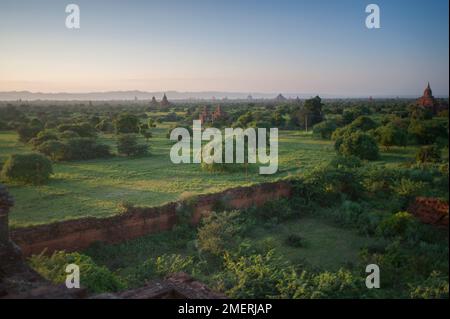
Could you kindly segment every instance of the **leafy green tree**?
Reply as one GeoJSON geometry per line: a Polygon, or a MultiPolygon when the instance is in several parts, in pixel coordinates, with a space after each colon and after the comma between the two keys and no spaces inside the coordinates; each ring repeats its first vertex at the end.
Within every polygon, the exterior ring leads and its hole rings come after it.
{"type": "Polygon", "coordinates": [[[19,141],[23,143],[28,143],[32,138],[36,137],[38,133],[42,130],[42,127],[33,126],[27,125],[21,125],[17,130],[18,135],[19,137],[19,141]]]}
{"type": "Polygon", "coordinates": [[[377,128],[377,126],[376,122],[369,117],[367,116],[360,116],[354,120],[350,125],[352,129],[352,131],[355,131],[360,130],[366,132],[371,130],[377,128]]]}
{"type": "Polygon", "coordinates": [[[408,128],[408,132],[413,139],[415,143],[422,145],[426,145],[433,144],[439,142],[443,146],[448,145],[448,121],[445,122],[433,120],[412,120],[408,128]]]}
{"type": "Polygon", "coordinates": [[[279,111],[275,111],[275,112],[271,118],[271,124],[276,127],[283,127],[285,124],[285,120],[283,116],[283,113],[279,111]]]}
{"type": "Polygon", "coordinates": [[[323,120],[323,116],[322,109],[323,105],[320,97],[316,95],[316,97],[306,100],[303,107],[294,108],[293,112],[290,115],[290,124],[308,130],[316,124],[323,120]]]}
{"type": "Polygon", "coordinates": [[[392,215],[382,220],[377,230],[379,234],[385,237],[402,237],[406,236],[408,232],[411,232],[411,229],[415,229],[417,221],[412,215],[407,212],[399,212],[392,215]]]}
{"type": "Polygon", "coordinates": [[[130,156],[141,156],[147,154],[148,150],[148,146],[144,144],[140,144],[139,145],[137,136],[134,134],[122,134],[118,136],[117,141],[117,149],[118,153],[123,155],[130,156]]]}
{"type": "Polygon", "coordinates": [[[15,154],[9,156],[2,168],[1,175],[5,180],[13,182],[19,182],[29,184],[44,184],[50,179],[50,175],[53,173],[52,164],[50,160],[44,156],[39,154],[15,154]]]}
{"type": "Polygon", "coordinates": [[[52,140],[57,140],[58,138],[57,134],[52,130],[50,130],[46,129],[41,131],[36,135],[37,136],[33,138],[28,142],[32,144],[34,148],[38,147],[39,145],[47,141],[52,140]]]}
{"type": "Polygon", "coordinates": [[[319,136],[323,139],[331,139],[332,134],[338,127],[336,121],[332,120],[327,120],[322,122],[315,125],[313,129],[313,131],[314,135],[318,135],[319,136]]]}
{"type": "Polygon", "coordinates": [[[358,131],[353,133],[347,134],[343,137],[336,140],[335,144],[335,148],[339,154],[346,156],[356,156],[362,159],[371,160],[375,160],[379,158],[379,151],[378,146],[374,138],[367,134],[358,131]]]}
{"type": "Polygon", "coordinates": [[[384,146],[388,150],[392,146],[406,146],[408,137],[407,131],[395,125],[392,124],[388,124],[380,127],[375,130],[375,135],[380,145],[384,146]]]}
{"type": "Polygon", "coordinates": [[[103,119],[95,126],[96,130],[103,132],[113,132],[113,128],[114,129],[110,119],[109,118],[107,119],[103,119]]]}
{"type": "Polygon", "coordinates": [[[117,135],[118,134],[122,134],[139,133],[139,118],[134,115],[126,113],[119,115],[114,122],[115,127],[117,135]]]}
{"type": "Polygon", "coordinates": [[[96,133],[94,126],[93,126],[88,122],[84,122],[80,123],[76,123],[62,124],[56,127],[59,132],[69,131],[68,130],[76,132],[80,137],[84,137],[88,138],[95,137],[96,133]]]}
{"type": "Polygon", "coordinates": [[[48,141],[41,143],[43,144],[38,145],[37,150],[38,152],[47,156],[53,160],[53,161],[57,161],[64,160],[67,152],[66,146],[67,145],[62,142],[55,140],[48,140],[48,141]]]}

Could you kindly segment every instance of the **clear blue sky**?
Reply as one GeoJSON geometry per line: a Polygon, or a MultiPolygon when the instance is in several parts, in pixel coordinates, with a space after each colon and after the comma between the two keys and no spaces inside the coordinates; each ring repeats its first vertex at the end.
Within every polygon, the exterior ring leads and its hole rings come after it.
{"type": "Polygon", "coordinates": [[[73,92],[135,89],[153,91],[157,90],[204,91],[210,90],[252,92],[290,92],[352,96],[407,95],[420,95],[429,80],[436,95],[449,95],[449,9],[448,0],[366,0],[316,0],[312,1],[266,0],[166,0],[162,1],[50,0],[0,0],[0,91],[25,90],[49,92],[62,91],[73,92]],[[370,3],[377,3],[381,9],[381,29],[371,31],[365,27],[365,6],[370,3]],[[65,28],[65,6],[70,3],[79,4],[81,11],[81,29],[71,30],[65,28]]]}

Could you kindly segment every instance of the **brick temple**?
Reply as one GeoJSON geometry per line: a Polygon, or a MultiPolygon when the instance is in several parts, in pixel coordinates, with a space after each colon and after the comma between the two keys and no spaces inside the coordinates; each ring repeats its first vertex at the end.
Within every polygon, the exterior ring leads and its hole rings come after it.
{"type": "Polygon", "coordinates": [[[429,81],[428,84],[424,91],[423,96],[418,99],[417,101],[417,105],[424,108],[431,110],[433,114],[437,114],[437,113],[445,108],[445,107],[441,106],[439,102],[435,99],[432,93],[432,90],[430,86],[430,85],[429,81]]]}
{"type": "Polygon", "coordinates": [[[216,111],[210,112],[208,107],[205,107],[201,114],[200,112],[199,119],[202,124],[208,123],[212,123],[218,120],[220,120],[226,118],[227,116],[226,112],[222,110],[222,106],[218,105],[215,110],[216,111]]]}

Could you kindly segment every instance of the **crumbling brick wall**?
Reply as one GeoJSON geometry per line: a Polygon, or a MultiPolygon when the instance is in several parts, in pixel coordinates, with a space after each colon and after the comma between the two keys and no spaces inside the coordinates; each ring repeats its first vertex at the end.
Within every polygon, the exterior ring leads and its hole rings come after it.
{"type": "Polygon", "coordinates": [[[16,229],[11,231],[11,239],[21,247],[24,256],[41,253],[45,249],[48,254],[56,250],[75,251],[87,248],[93,243],[99,241],[109,243],[116,243],[154,233],[171,229],[177,222],[177,211],[181,205],[190,206],[192,210],[191,223],[196,225],[203,216],[214,210],[217,206],[225,203],[228,208],[233,209],[247,208],[253,206],[259,206],[268,201],[289,197],[291,193],[291,186],[289,182],[280,181],[280,182],[260,184],[248,187],[241,187],[230,189],[220,193],[200,195],[187,203],[182,201],[169,203],[158,207],[131,207],[125,213],[105,218],[94,218],[90,217],[16,229]]]}

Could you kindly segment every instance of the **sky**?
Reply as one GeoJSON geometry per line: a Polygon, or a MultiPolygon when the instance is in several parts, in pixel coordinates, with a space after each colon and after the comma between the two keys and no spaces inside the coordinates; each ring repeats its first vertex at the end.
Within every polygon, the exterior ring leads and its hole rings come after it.
{"type": "Polygon", "coordinates": [[[429,80],[436,96],[449,96],[449,0],[271,0],[157,0],[153,1],[83,0],[0,0],[0,91],[26,90],[36,92],[82,92],[120,90],[166,91],[213,91],[278,93],[289,92],[346,96],[420,96],[429,80]],[[380,29],[368,29],[365,25],[366,16],[365,7],[371,3],[379,4],[382,24],[380,29]],[[80,6],[80,29],[68,29],[65,25],[66,15],[65,8],[70,2],[80,6]]]}

